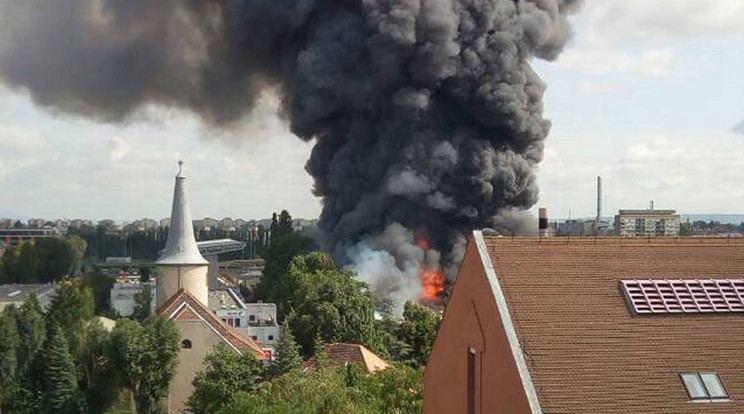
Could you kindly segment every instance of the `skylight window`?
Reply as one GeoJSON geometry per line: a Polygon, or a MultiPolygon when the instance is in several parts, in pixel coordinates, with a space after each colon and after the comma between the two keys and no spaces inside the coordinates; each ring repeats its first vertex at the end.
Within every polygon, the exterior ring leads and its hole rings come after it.
{"type": "Polygon", "coordinates": [[[634,315],[679,313],[744,313],[744,279],[696,279],[692,280],[620,280],[621,289],[631,311],[634,315]]]}
{"type": "Polygon", "coordinates": [[[728,395],[725,390],[718,376],[715,372],[689,372],[679,374],[691,400],[698,401],[707,401],[728,399],[728,395]]]}

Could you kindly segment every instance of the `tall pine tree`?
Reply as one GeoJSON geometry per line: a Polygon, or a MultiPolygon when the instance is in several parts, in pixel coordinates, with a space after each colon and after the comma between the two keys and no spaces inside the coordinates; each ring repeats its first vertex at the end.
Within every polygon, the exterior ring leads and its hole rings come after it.
{"type": "Polygon", "coordinates": [[[276,236],[279,237],[289,234],[293,233],[292,218],[290,214],[289,214],[287,210],[282,210],[279,216],[277,226],[277,232],[276,236]]]}
{"type": "Polygon", "coordinates": [[[15,315],[18,334],[20,343],[24,345],[19,348],[17,353],[18,373],[25,373],[29,367],[32,360],[35,354],[42,346],[46,334],[44,318],[38,300],[32,295],[20,308],[15,315]]]}
{"type": "Polygon", "coordinates": [[[276,360],[273,369],[274,375],[280,375],[302,367],[302,359],[299,351],[300,347],[296,342],[290,329],[288,320],[285,320],[282,324],[280,330],[280,334],[276,349],[276,360]]]}
{"type": "Polygon", "coordinates": [[[16,353],[19,346],[19,340],[16,328],[15,320],[13,315],[17,310],[10,308],[4,311],[0,318],[0,403],[5,403],[8,398],[9,391],[14,388],[16,380],[16,370],[17,366],[16,353]]]}
{"type": "Polygon", "coordinates": [[[278,234],[278,221],[277,214],[273,212],[270,227],[270,236],[272,240],[276,238],[278,234]]]}
{"type": "Polygon", "coordinates": [[[67,338],[57,322],[52,320],[50,326],[49,338],[43,349],[44,355],[44,362],[46,374],[44,382],[44,405],[50,412],[63,414],[79,412],[79,397],[75,363],[70,353],[67,338]]]}

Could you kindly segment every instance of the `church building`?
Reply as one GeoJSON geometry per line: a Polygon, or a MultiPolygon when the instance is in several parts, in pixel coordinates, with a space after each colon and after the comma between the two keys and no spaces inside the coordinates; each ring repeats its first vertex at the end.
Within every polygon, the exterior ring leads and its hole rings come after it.
{"type": "Polygon", "coordinates": [[[181,333],[181,348],[177,372],[170,386],[166,408],[168,413],[177,413],[185,411],[185,405],[193,390],[192,381],[195,375],[204,368],[204,358],[218,343],[223,343],[240,354],[248,352],[260,359],[265,358],[261,347],[252,339],[237,331],[217,317],[208,307],[208,262],[200,253],[195,239],[185,184],[185,177],[181,171],[182,163],[179,161],[179,172],[176,178],[169,232],[166,246],[156,263],[158,272],[156,292],[157,312],[173,320],[181,333]]]}

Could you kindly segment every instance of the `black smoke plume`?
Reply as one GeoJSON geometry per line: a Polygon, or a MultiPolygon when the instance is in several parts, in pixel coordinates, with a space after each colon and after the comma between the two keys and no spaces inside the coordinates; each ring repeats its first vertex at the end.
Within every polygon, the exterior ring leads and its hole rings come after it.
{"type": "Polygon", "coordinates": [[[251,110],[261,92],[269,88],[281,95],[281,112],[298,138],[317,141],[306,167],[315,180],[314,192],[324,200],[320,223],[330,247],[341,262],[355,266],[380,294],[401,298],[416,296],[421,266],[448,268],[459,260],[466,235],[474,228],[493,227],[518,230],[523,211],[536,204],[538,193],[534,175],[550,125],[542,116],[543,83],[529,65],[532,58],[555,59],[571,35],[566,15],[577,9],[579,0],[27,0],[0,0],[0,79],[9,86],[28,92],[38,106],[108,122],[124,121],[147,103],[187,109],[214,126],[230,128],[251,110]]]}

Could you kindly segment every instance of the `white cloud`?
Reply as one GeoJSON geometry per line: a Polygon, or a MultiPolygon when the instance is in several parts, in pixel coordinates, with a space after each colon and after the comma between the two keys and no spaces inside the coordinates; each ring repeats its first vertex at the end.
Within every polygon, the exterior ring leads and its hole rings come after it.
{"type": "Polygon", "coordinates": [[[731,131],[735,133],[744,135],[744,120],[742,120],[742,121],[733,127],[731,131]]]}
{"type": "Polygon", "coordinates": [[[650,49],[636,55],[609,49],[580,49],[568,50],[559,58],[557,65],[567,68],[574,69],[593,74],[607,74],[630,73],[649,78],[666,77],[669,73],[669,68],[673,53],[670,48],[650,49]]]}
{"type": "Polygon", "coordinates": [[[109,159],[113,162],[119,162],[130,152],[130,148],[126,141],[125,141],[119,137],[113,137],[108,140],[108,155],[109,159]]]}
{"type": "Polygon", "coordinates": [[[592,141],[605,149],[597,153],[587,150],[578,152],[569,138],[553,139],[546,150],[546,157],[538,175],[541,188],[540,206],[546,206],[555,211],[554,218],[565,217],[571,208],[575,216],[592,216],[595,199],[595,175],[603,176],[604,215],[611,215],[621,208],[641,208],[653,199],[659,207],[676,209],[683,213],[737,213],[744,202],[744,188],[741,184],[741,161],[744,157],[744,147],[729,134],[699,135],[670,134],[640,135],[615,134],[608,132],[600,136],[572,138],[585,142],[592,141]]]}
{"type": "Polygon", "coordinates": [[[314,143],[301,141],[289,133],[287,125],[278,117],[276,99],[264,98],[257,113],[248,119],[240,130],[218,134],[202,125],[192,116],[159,108],[150,109],[152,117],[121,125],[103,124],[62,116],[50,116],[32,105],[29,99],[0,89],[0,170],[4,172],[0,182],[9,198],[0,198],[0,210],[15,217],[78,217],[124,219],[143,217],[162,218],[169,213],[177,159],[182,158],[186,163],[192,212],[196,217],[270,218],[271,212],[287,208],[294,217],[316,218],[321,208],[319,199],[312,194],[312,179],[303,168],[314,143]]]}
{"type": "Polygon", "coordinates": [[[33,149],[37,149],[43,147],[46,141],[42,136],[32,131],[17,126],[9,125],[0,125],[0,150],[5,151],[13,150],[18,151],[33,149]]]}
{"type": "Polygon", "coordinates": [[[740,36],[744,34],[744,1],[737,0],[594,0],[585,3],[584,11],[593,23],[592,32],[596,40],[604,39],[609,41],[622,40],[678,40],[682,37],[695,36],[740,36]]]}

